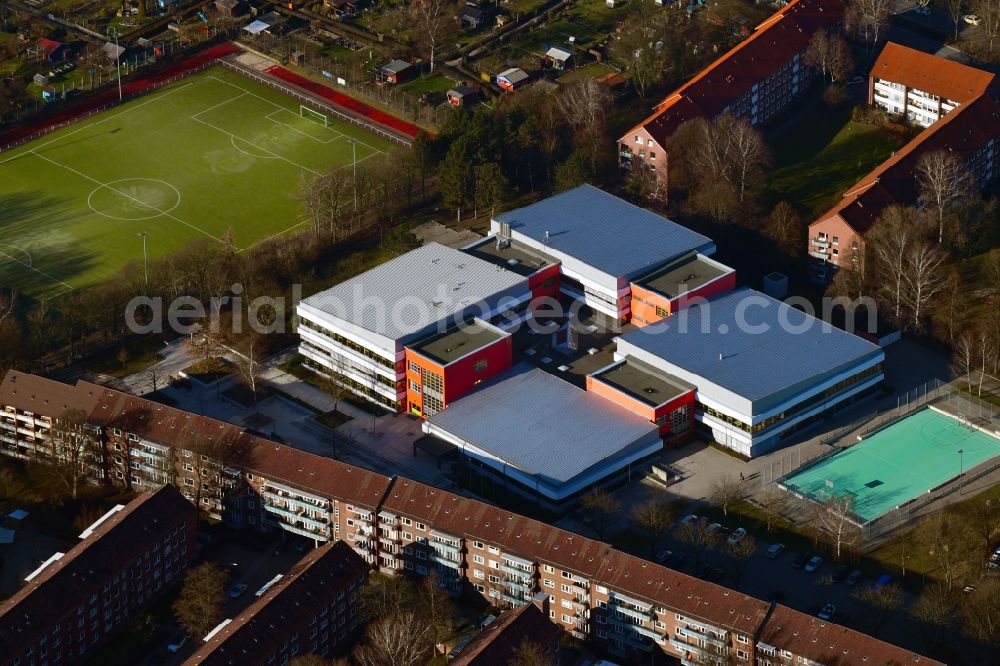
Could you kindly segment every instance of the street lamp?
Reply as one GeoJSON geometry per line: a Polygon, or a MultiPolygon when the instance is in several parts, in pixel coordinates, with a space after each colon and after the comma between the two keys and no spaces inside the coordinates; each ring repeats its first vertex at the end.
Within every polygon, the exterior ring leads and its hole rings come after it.
{"type": "Polygon", "coordinates": [[[148,232],[144,231],[137,234],[137,235],[142,238],[143,246],[143,252],[144,280],[147,291],[148,289],[148,271],[147,248],[147,238],[148,232]]]}

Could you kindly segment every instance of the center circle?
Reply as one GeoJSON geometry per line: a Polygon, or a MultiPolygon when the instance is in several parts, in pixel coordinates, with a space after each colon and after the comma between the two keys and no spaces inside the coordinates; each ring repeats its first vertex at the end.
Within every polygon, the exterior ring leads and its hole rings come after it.
{"type": "Polygon", "coordinates": [[[128,178],[111,181],[94,189],[88,196],[87,205],[96,213],[112,219],[129,221],[150,219],[167,214],[179,206],[181,199],[179,191],[172,185],[163,180],[146,178],[128,178]]]}

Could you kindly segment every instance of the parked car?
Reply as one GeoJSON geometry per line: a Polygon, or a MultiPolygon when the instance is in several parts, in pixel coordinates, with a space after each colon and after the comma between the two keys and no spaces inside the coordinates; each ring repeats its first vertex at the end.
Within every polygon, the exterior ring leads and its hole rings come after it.
{"type": "Polygon", "coordinates": [[[968,24],[977,26],[981,24],[982,20],[979,16],[975,15],[965,15],[961,17],[963,21],[968,24]]]}
{"type": "Polygon", "coordinates": [[[832,582],[837,583],[844,579],[847,572],[847,567],[844,565],[838,565],[833,568],[831,574],[831,578],[832,582]]]}
{"type": "Polygon", "coordinates": [[[877,592],[883,587],[888,584],[892,582],[892,577],[887,574],[883,574],[877,578],[872,587],[872,591],[877,592]]]}
{"type": "Polygon", "coordinates": [[[861,579],[863,577],[863,573],[859,570],[852,570],[845,580],[845,584],[849,586],[853,586],[857,584],[861,579]]]}
{"type": "Polygon", "coordinates": [[[919,15],[926,16],[931,14],[931,9],[926,6],[922,6],[915,9],[915,13],[919,15]]]}
{"type": "Polygon", "coordinates": [[[733,531],[727,539],[727,543],[730,545],[736,545],[745,537],[747,533],[744,528],[740,527],[733,531]]]}
{"type": "Polygon", "coordinates": [[[688,514],[681,519],[680,522],[681,525],[688,525],[697,521],[700,518],[696,515],[692,514],[688,514]]]}
{"type": "Polygon", "coordinates": [[[823,562],[823,558],[815,554],[807,563],[804,568],[806,572],[815,572],[821,566],[823,562]]]}
{"type": "Polygon", "coordinates": [[[667,564],[672,558],[673,554],[671,550],[666,550],[659,552],[656,556],[656,562],[660,564],[667,564]]]}
{"type": "Polygon", "coordinates": [[[780,543],[776,543],[769,547],[766,554],[767,558],[772,559],[776,559],[783,553],[785,549],[785,545],[780,543]]]}
{"type": "Polygon", "coordinates": [[[854,76],[848,79],[846,83],[847,86],[857,85],[863,83],[867,80],[866,77],[858,75],[859,76],[854,76]]]}
{"type": "Polygon", "coordinates": [[[818,612],[818,617],[823,620],[831,620],[836,612],[836,607],[833,603],[828,603],[818,612]]]}
{"type": "Polygon", "coordinates": [[[241,582],[237,582],[229,588],[228,592],[228,596],[233,599],[239,598],[248,588],[248,584],[241,582]]]}
{"type": "Polygon", "coordinates": [[[792,567],[799,569],[803,568],[810,560],[810,556],[806,553],[802,553],[794,558],[792,562],[792,567]]]}
{"type": "Polygon", "coordinates": [[[186,643],[188,639],[188,635],[181,633],[177,633],[168,644],[167,647],[168,652],[175,653],[179,651],[186,643]]]}
{"type": "Polygon", "coordinates": [[[714,533],[724,529],[720,523],[711,523],[706,530],[710,533],[714,533]]]}
{"type": "Polygon", "coordinates": [[[971,594],[976,591],[977,587],[975,584],[968,584],[963,587],[963,593],[967,594],[971,594]]]}

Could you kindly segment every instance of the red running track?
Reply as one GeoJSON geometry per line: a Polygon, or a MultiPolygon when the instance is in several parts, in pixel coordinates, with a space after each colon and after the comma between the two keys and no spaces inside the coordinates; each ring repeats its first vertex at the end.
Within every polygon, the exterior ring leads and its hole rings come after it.
{"type": "MultiPolygon", "coordinates": [[[[8,131],[0,135],[0,147],[23,138],[61,126],[80,118],[93,110],[114,102],[118,99],[118,88],[114,87],[81,99],[51,114],[8,131]]],[[[241,51],[236,45],[227,42],[210,47],[187,59],[144,77],[132,80],[122,85],[122,94],[128,98],[156,87],[163,82],[200,67],[205,64],[241,51]]]]}
{"type": "Polygon", "coordinates": [[[419,127],[382,111],[319,83],[279,66],[271,66],[264,71],[277,78],[297,86],[352,112],[409,137],[414,138],[426,131],[419,127]]]}

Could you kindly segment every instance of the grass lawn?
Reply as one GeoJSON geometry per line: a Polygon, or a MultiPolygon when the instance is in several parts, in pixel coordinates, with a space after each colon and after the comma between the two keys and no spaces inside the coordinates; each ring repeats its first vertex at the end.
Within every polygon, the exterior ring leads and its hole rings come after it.
{"type": "Polygon", "coordinates": [[[903,137],[874,126],[852,122],[849,112],[832,112],[825,109],[818,113],[806,115],[802,120],[779,136],[773,141],[774,168],[767,177],[766,203],[771,206],[782,200],[790,202],[806,215],[819,214],[836,203],[846,190],[857,182],[860,178],[886,159],[904,143],[903,137]]]}
{"type": "Polygon", "coordinates": [[[299,115],[299,102],[220,68],[213,68],[0,155],[0,283],[34,298],[45,299],[112,278],[126,263],[143,261],[143,241],[137,235],[145,231],[149,257],[161,257],[198,238],[221,241],[231,231],[235,247],[242,249],[301,225],[301,206],[291,195],[301,174],[312,175],[351,165],[352,151],[348,138],[357,139],[359,161],[386,149],[388,143],[355,127],[331,121],[328,127],[299,115]]]}
{"type": "Polygon", "coordinates": [[[400,87],[399,88],[411,93],[420,94],[430,92],[444,92],[450,89],[456,85],[454,81],[442,75],[433,75],[421,77],[400,87]]]}

